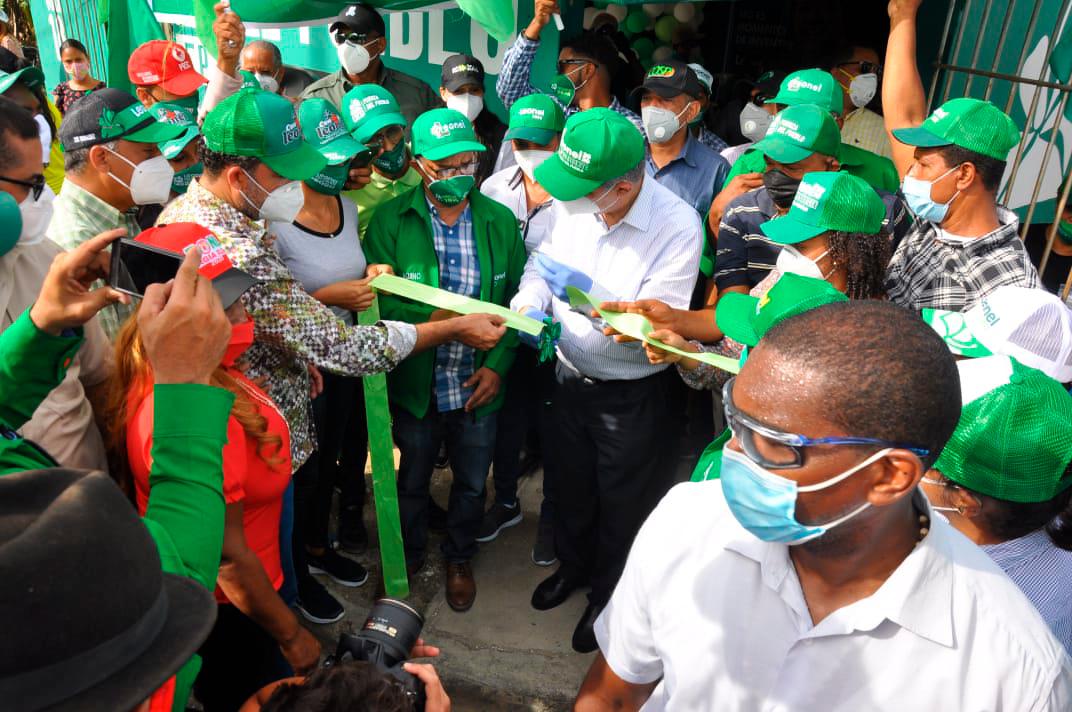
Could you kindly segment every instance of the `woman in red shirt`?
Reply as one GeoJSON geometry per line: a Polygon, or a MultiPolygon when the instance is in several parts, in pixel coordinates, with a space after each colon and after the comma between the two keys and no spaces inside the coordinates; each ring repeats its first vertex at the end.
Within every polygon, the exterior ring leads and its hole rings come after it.
{"type": "MultiPolygon", "coordinates": [[[[240,299],[226,309],[233,328],[228,349],[211,383],[236,393],[223,454],[226,518],[223,549],[216,591],[218,618],[212,633],[200,652],[204,664],[193,689],[207,712],[232,712],[262,686],[292,674],[290,668],[305,673],[317,664],[321,647],[277,594],[283,581],[279,545],[279,525],[283,494],[291,478],[289,431],[285,419],[267,395],[234,365],[253,342],[254,327],[240,299]]],[[[128,484],[143,515],[149,494],[153,420],[152,374],[143,349],[136,319],[129,319],[117,337],[117,380],[125,397],[112,433],[115,449],[125,455],[133,482],[128,484]]]]}

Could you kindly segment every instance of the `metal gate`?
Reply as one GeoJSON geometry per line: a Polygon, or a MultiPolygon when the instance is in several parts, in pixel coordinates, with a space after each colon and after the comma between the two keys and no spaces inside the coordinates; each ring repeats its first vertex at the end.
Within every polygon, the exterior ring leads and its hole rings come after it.
{"type": "MultiPolygon", "coordinates": [[[[1060,216],[1072,188],[1072,121],[1066,116],[1072,91],[1072,29],[1068,26],[1072,0],[951,0],[927,100],[932,108],[953,97],[969,96],[992,101],[1011,115],[1023,129],[1022,139],[1007,167],[998,201],[1017,211],[1022,221],[1022,239],[1033,221],[1051,223],[1038,271],[1043,272],[1049,259],[1060,216]]],[[[1072,280],[1071,272],[1061,295],[1067,300],[1072,280]]]]}
{"type": "Polygon", "coordinates": [[[95,76],[109,83],[107,41],[103,25],[98,20],[98,0],[46,0],[49,21],[57,50],[62,41],[73,38],[85,44],[95,76]]]}

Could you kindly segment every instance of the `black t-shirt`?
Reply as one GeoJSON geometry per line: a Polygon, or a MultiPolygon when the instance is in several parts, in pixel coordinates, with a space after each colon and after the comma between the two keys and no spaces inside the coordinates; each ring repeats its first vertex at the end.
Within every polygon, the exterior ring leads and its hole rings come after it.
{"type": "MultiPolygon", "coordinates": [[[[1040,275],[1044,288],[1059,295],[1072,267],[1072,256],[1059,255],[1056,251],[1051,251],[1045,273],[1040,275]]],[[[1025,246],[1033,264],[1038,268],[1044,251],[1049,225],[1034,224],[1029,229],[1025,241],[1025,246]]],[[[1059,243],[1061,236],[1055,236],[1055,245],[1059,243]]]]}
{"type": "Polygon", "coordinates": [[[478,155],[478,166],[475,176],[477,189],[493,171],[507,127],[490,111],[486,109],[479,114],[474,122],[474,130],[479,141],[486,147],[486,151],[478,155]]]}

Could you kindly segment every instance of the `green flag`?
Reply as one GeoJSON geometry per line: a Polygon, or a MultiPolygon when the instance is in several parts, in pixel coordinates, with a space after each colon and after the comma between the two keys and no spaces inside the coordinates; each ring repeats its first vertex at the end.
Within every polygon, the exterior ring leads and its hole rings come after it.
{"type": "Polygon", "coordinates": [[[133,93],[133,88],[129,80],[127,69],[127,61],[134,49],[144,42],[156,39],[166,39],[146,0],[100,0],[98,7],[98,20],[105,27],[108,49],[108,58],[106,82],[110,87],[119,88],[133,93]]]}

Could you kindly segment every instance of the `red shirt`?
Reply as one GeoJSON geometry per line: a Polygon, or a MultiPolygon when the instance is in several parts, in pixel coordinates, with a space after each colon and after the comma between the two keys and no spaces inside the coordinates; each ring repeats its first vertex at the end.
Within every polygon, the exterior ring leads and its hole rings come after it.
{"type": "MultiPolygon", "coordinates": [[[[278,590],[283,581],[279,544],[279,527],[283,496],[291,477],[290,437],[286,421],[267,395],[235,369],[226,372],[244,387],[247,398],[256,404],[260,414],[268,420],[268,432],[279,436],[282,442],[278,451],[269,445],[264,456],[280,459],[279,463],[271,466],[259,453],[257,440],[248,437],[240,424],[233,416],[229,419],[227,443],[223,449],[224,497],[227,504],[242,502],[244,535],[248,546],[257,556],[274,588],[278,590]]],[[[127,453],[136,488],[136,498],[139,514],[144,515],[148,503],[153,424],[153,397],[151,389],[146,393],[136,386],[131,392],[128,402],[127,453]]],[[[230,603],[217,584],[215,596],[218,603],[230,603]]],[[[192,412],[190,418],[198,417],[192,412]]]]}

